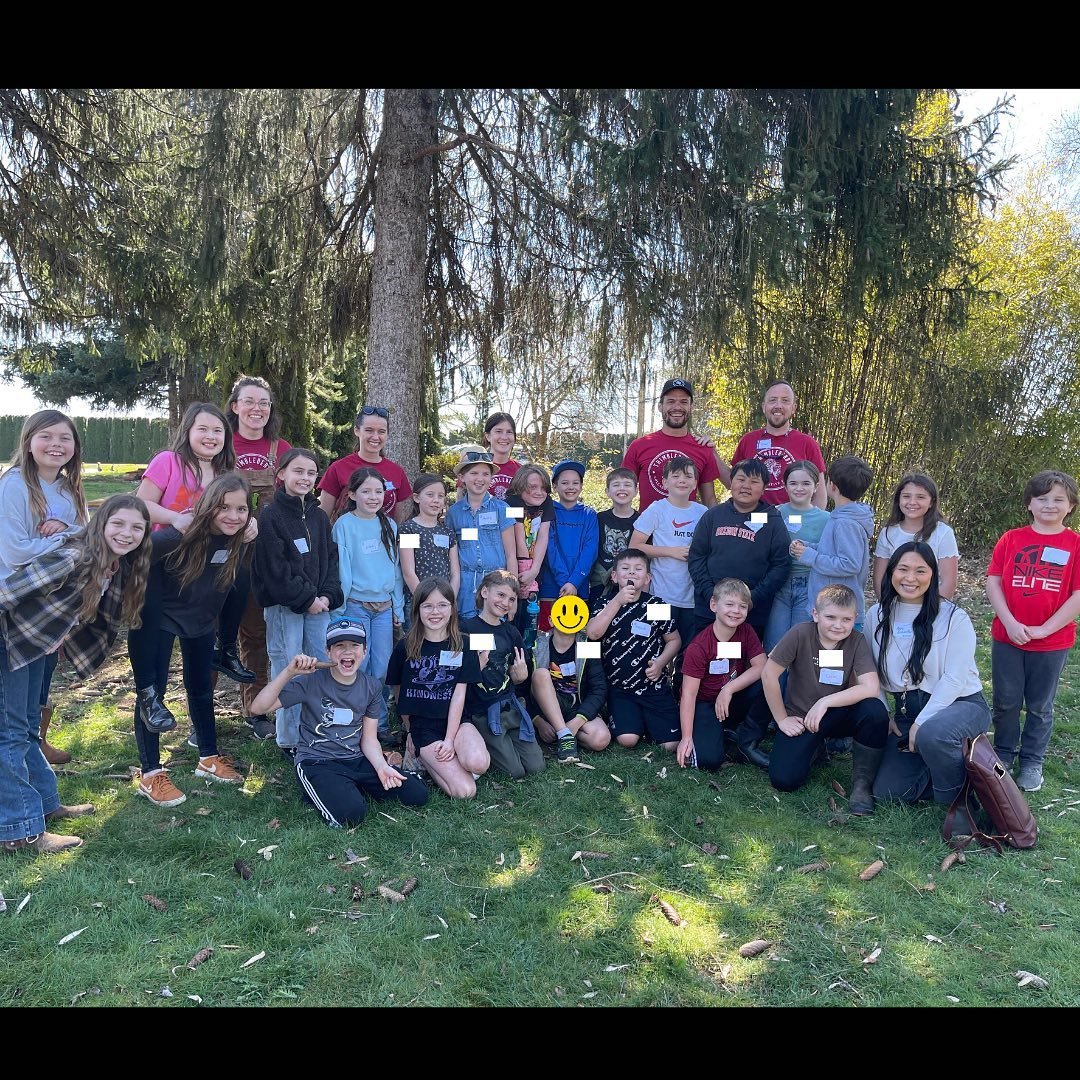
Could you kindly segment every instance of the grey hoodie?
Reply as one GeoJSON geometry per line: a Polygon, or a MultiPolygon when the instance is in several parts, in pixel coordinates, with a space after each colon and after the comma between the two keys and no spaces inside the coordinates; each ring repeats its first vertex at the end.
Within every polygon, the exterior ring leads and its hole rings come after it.
{"type": "Polygon", "coordinates": [[[808,590],[808,607],[812,609],[817,593],[828,584],[844,584],[856,593],[858,607],[856,623],[861,624],[864,618],[864,587],[867,580],[869,567],[869,540],[873,533],[873,513],[871,507],[864,503],[855,502],[841,506],[833,510],[816,547],[806,547],[798,562],[810,567],[808,590]]]}

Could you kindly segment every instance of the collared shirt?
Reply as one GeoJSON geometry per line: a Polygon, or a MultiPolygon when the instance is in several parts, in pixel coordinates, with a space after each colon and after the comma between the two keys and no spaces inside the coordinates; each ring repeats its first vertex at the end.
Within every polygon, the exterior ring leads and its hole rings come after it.
{"type": "Polygon", "coordinates": [[[452,504],[446,515],[446,525],[453,530],[458,542],[459,562],[462,574],[471,573],[480,577],[496,569],[506,569],[506,556],[501,533],[514,526],[514,520],[508,516],[506,502],[486,494],[480,507],[474,512],[467,497],[452,504]],[[475,529],[477,539],[466,539],[462,534],[464,529],[475,529]]]}

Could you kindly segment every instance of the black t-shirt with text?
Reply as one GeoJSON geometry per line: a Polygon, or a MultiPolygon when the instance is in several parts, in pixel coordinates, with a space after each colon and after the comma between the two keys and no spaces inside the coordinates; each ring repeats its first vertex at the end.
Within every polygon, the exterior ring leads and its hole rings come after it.
{"type": "Polygon", "coordinates": [[[386,682],[388,686],[399,686],[398,710],[401,715],[443,720],[448,718],[450,702],[456,687],[459,683],[471,684],[479,681],[481,673],[476,655],[466,647],[462,653],[452,654],[448,651],[448,642],[423,641],[420,656],[414,660],[407,659],[404,639],[396,645],[389,661],[386,682]]]}

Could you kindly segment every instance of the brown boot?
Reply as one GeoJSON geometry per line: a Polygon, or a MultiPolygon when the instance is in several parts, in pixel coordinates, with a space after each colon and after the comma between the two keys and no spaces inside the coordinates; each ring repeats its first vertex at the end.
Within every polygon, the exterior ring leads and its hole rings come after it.
{"type": "Polygon", "coordinates": [[[47,731],[50,725],[54,710],[52,706],[41,706],[40,737],[40,746],[43,755],[50,766],[68,764],[72,759],[71,754],[58,748],[51,746],[46,740],[47,731]]]}
{"type": "Polygon", "coordinates": [[[79,847],[83,844],[83,839],[77,836],[67,835],[60,835],[44,832],[38,836],[33,845],[39,852],[47,854],[54,854],[79,847]]]}
{"type": "Polygon", "coordinates": [[[95,814],[95,808],[92,804],[61,805],[55,810],[45,816],[47,821],[69,818],[75,818],[95,814]]]}

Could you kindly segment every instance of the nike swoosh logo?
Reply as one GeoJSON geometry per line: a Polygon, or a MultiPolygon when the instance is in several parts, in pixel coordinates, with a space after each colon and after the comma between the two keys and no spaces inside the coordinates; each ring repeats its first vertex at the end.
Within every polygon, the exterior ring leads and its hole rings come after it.
{"type": "Polygon", "coordinates": [[[677,522],[672,520],[671,524],[674,529],[682,528],[692,523],[694,519],[688,519],[687,521],[681,522],[677,522]]]}

